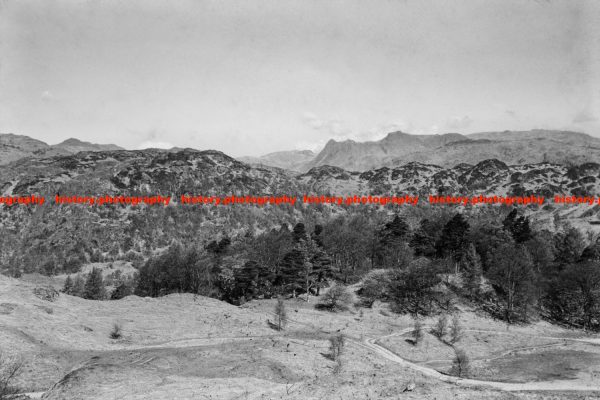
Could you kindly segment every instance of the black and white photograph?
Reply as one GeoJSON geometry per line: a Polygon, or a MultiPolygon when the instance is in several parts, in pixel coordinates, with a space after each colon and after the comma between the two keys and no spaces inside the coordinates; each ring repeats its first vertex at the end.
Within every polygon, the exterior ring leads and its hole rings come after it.
{"type": "Polygon", "coordinates": [[[600,399],[600,0],[0,0],[0,400],[422,400],[493,400],[600,399]]]}

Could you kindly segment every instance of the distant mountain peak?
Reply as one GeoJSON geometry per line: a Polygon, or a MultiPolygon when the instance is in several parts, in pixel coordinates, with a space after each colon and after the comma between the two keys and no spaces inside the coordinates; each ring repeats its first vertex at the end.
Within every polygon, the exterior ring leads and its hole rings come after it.
{"type": "Polygon", "coordinates": [[[51,147],[58,149],[65,150],[72,153],[82,151],[102,151],[125,150],[121,147],[113,144],[98,144],[85,141],[75,138],[68,138],[62,142],[52,146],[51,147]]]}
{"type": "Polygon", "coordinates": [[[81,145],[90,144],[92,143],[82,141],[78,139],[74,138],[69,138],[58,144],[59,145],[81,145]]]}

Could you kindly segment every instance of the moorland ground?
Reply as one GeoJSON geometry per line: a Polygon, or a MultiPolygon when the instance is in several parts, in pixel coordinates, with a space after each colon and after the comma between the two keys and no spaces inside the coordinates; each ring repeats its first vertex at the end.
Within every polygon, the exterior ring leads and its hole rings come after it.
{"type": "Polygon", "coordinates": [[[435,317],[423,319],[424,336],[415,346],[413,339],[414,320],[409,316],[392,313],[386,304],[376,302],[372,308],[356,308],[336,313],[314,309],[319,298],[285,300],[289,321],[283,331],[277,331],[267,322],[274,321],[275,299],[254,300],[238,307],[221,301],[191,294],[173,294],[157,298],[128,297],[114,301],[93,301],[62,294],[51,302],[39,298],[33,291],[42,283],[59,285],[59,280],[34,275],[19,279],[0,277],[0,343],[3,352],[18,356],[25,364],[16,382],[21,392],[48,399],[198,399],[455,399],[490,398],[495,399],[600,398],[600,338],[540,321],[525,325],[507,325],[478,312],[466,304],[459,305],[459,317],[463,331],[461,338],[453,345],[428,332],[435,325],[435,317]],[[450,374],[455,353],[453,347],[466,350],[471,366],[468,379],[458,379],[450,374]],[[330,355],[329,338],[340,333],[346,338],[340,369],[330,355]],[[115,323],[122,327],[122,336],[116,339],[109,337],[115,323]]]}

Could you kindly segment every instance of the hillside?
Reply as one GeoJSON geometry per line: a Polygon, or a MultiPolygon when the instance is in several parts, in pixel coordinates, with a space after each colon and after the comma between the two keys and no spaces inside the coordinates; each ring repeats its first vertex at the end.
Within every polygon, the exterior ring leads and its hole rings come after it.
{"type": "Polygon", "coordinates": [[[591,163],[570,167],[558,164],[545,163],[516,165],[508,165],[496,159],[489,159],[473,165],[461,164],[451,168],[445,168],[435,165],[413,162],[395,167],[387,167],[361,172],[353,172],[330,166],[316,167],[304,174],[298,175],[298,180],[307,185],[316,193],[329,192],[341,194],[368,193],[379,194],[480,194],[521,196],[534,194],[551,197],[556,194],[581,196],[594,195],[600,192],[599,180],[600,164],[591,163]]]}
{"type": "Polygon", "coordinates": [[[7,134],[0,134],[0,165],[5,165],[17,160],[25,158],[42,158],[63,155],[73,154],[82,151],[99,151],[124,150],[120,147],[112,144],[104,145],[86,142],[71,138],[55,145],[49,145],[42,141],[31,138],[27,136],[9,133],[7,134]]]}
{"type": "Polygon", "coordinates": [[[53,148],[63,150],[68,153],[75,153],[83,151],[105,151],[124,150],[123,148],[113,144],[96,144],[79,140],[74,138],[70,138],[58,144],[50,146],[53,148]]]}
{"type": "Polygon", "coordinates": [[[50,146],[44,142],[25,136],[12,134],[0,134],[0,165],[7,164],[13,161],[26,157],[31,157],[48,151],[50,146]]]}
{"type": "MultiPolygon", "coordinates": [[[[199,151],[188,149],[177,152],[160,150],[81,152],[76,154],[42,159],[23,159],[0,169],[0,188],[2,196],[31,194],[47,196],[46,205],[31,207],[2,205],[1,232],[2,264],[14,268],[47,269],[51,274],[54,269],[71,261],[102,257],[123,257],[132,250],[131,257],[144,257],[176,240],[188,243],[205,243],[224,234],[235,236],[276,227],[284,223],[293,224],[299,218],[317,218],[331,212],[345,212],[343,208],[327,209],[304,206],[299,202],[294,205],[255,207],[245,205],[219,206],[178,205],[179,195],[283,195],[323,194],[344,195],[383,194],[400,195],[455,194],[460,195],[479,194],[520,196],[532,194],[550,197],[555,194],[585,196],[599,194],[600,164],[590,163],[575,167],[546,163],[509,166],[497,160],[489,160],[473,165],[463,164],[447,169],[435,165],[412,163],[392,168],[385,167],[360,173],[333,167],[317,167],[306,173],[295,176],[281,169],[253,166],[242,163],[218,151],[199,151]],[[109,206],[70,205],[58,206],[52,204],[56,193],[63,195],[155,195],[172,196],[168,207],[119,205],[109,206]]],[[[572,219],[576,225],[597,219],[598,207],[550,207],[537,215],[551,227],[555,212],[572,219]]],[[[384,213],[391,209],[377,209],[384,213]]]]}
{"type": "MultiPolygon", "coordinates": [[[[336,313],[314,310],[313,304],[297,299],[285,300],[291,316],[286,330],[279,332],[268,327],[267,320],[272,320],[273,300],[255,300],[239,308],[216,300],[188,294],[149,298],[130,297],[117,301],[90,301],[62,294],[53,301],[44,301],[33,293],[39,286],[0,276],[0,312],[2,319],[0,342],[9,354],[18,354],[25,365],[17,382],[22,390],[47,399],[162,399],[166,398],[193,399],[200,393],[211,399],[249,398],[316,399],[338,396],[349,399],[397,399],[400,393],[405,399],[467,399],[484,397],[490,399],[542,399],[549,392],[561,398],[578,398],[599,389],[591,378],[600,361],[596,347],[585,344],[599,339],[579,335],[541,322],[504,331],[502,323],[478,316],[467,306],[459,313],[466,333],[459,345],[467,348],[481,374],[486,373],[486,359],[500,357],[502,362],[494,365],[497,376],[462,380],[439,373],[434,368],[444,371],[452,356],[441,342],[428,333],[425,342],[415,347],[403,340],[410,337],[412,318],[390,313],[385,304],[377,304],[372,308],[336,313]],[[346,338],[342,372],[333,372],[335,364],[328,356],[328,338],[341,332],[346,338]],[[559,346],[563,359],[548,359],[545,350],[559,346]],[[122,338],[112,339],[108,335],[116,322],[122,327],[122,338]],[[526,376],[500,376],[526,371],[526,376]],[[584,366],[576,360],[582,357],[589,361],[584,366]],[[573,371],[579,371],[579,376],[572,378],[573,371]]],[[[434,320],[426,319],[425,324],[433,326],[434,320]]]]}
{"type": "Polygon", "coordinates": [[[3,206],[1,230],[12,238],[3,238],[2,263],[40,269],[39,260],[47,260],[49,272],[57,265],[63,265],[69,260],[84,259],[93,255],[103,257],[109,254],[121,257],[130,250],[139,257],[167,245],[173,240],[181,240],[187,243],[202,243],[222,234],[225,228],[230,234],[256,224],[265,228],[294,218],[293,212],[285,206],[278,206],[272,214],[240,207],[203,208],[196,206],[177,206],[178,196],[184,194],[220,195],[225,194],[266,194],[302,192],[296,181],[283,172],[249,166],[219,152],[187,150],[176,152],[157,150],[137,151],[85,152],[46,159],[24,159],[0,170],[1,191],[3,196],[22,194],[40,194],[48,196],[48,203],[36,208],[3,206]],[[65,195],[161,195],[174,197],[169,206],[133,206],[126,205],[102,206],[77,205],[57,206],[50,204],[57,193],[65,195]]]}

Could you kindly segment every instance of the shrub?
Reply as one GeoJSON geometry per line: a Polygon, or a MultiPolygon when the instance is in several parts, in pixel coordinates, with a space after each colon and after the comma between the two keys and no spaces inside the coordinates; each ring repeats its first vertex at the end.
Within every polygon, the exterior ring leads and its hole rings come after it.
{"type": "Polygon", "coordinates": [[[39,298],[46,301],[53,302],[58,298],[59,294],[57,290],[50,286],[46,286],[44,287],[38,287],[34,288],[33,293],[39,298]]]}
{"type": "Polygon", "coordinates": [[[429,260],[425,258],[420,258],[413,261],[406,270],[399,270],[392,273],[389,286],[389,291],[392,302],[392,308],[394,312],[427,315],[431,313],[436,295],[434,288],[440,281],[437,272],[437,266],[429,260]]]}
{"type": "Polygon", "coordinates": [[[321,301],[318,305],[318,308],[322,308],[327,309],[331,311],[343,311],[348,309],[350,304],[353,302],[353,298],[352,294],[348,291],[346,287],[342,285],[337,284],[332,287],[322,296],[321,301]]]}
{"type": "Polygon", "coordinates": [[[113,328],[109,335],[111,339],[120,339],[122,336],[122,330],[121,326],[117,323],[115,323],[114,325],[113,323],[113,328]]]}
{"type": "Polygon", "coordinates": [[[132,294],[133,290],[132,289],[127,283],[123,282],[121,282],[115,289],[112,293],[111,296],[111,300],[118,300],[123,298],[132,294]]]}
{"type": "Polygon", "coordinates": [[[376,300],[383,300],[386,296],[386,291],[389,285],[389,278],[387,272],[375,271],[377,272],[370,273],[363,281],[360,291],[358,292],[362,300],[362,304],[366,307],[371,308],[376,300]]]}

